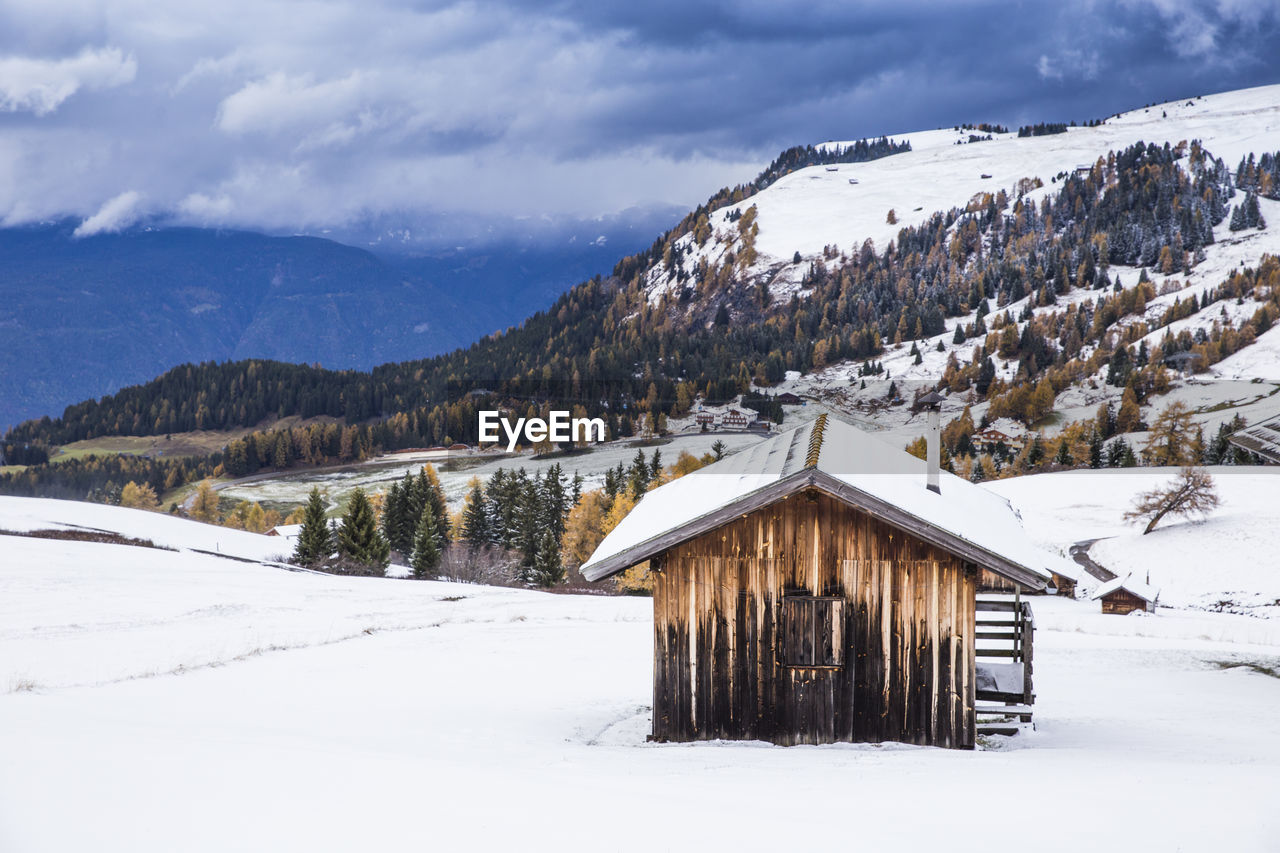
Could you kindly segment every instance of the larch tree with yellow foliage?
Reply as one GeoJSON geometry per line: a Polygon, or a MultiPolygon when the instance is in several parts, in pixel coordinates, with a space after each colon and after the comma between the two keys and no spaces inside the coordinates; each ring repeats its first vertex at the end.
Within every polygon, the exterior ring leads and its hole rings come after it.
{"type": "Polygon", "coordinates": [[[130,508],[149,510],[155,510],[158,505],[158,498],[153,488],[148,484],[144,483],[140,485],[130,480],[122,489],[120,499],[120,506],[130,508]]]}
{"type": "Polygon", "coordinates": [[[216,523],[220,517],[218,496],[213,488],[210,480],[206,479],[199,484],[189,513],[191,518],[208,523],[216,523]]]}

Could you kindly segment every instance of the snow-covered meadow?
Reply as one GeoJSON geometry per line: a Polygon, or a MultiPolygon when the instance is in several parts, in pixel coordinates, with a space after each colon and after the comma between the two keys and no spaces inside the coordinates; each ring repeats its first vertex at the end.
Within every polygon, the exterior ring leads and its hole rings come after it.
{"type": "MultiPolygon", "coordinates": [[[[985,485],[1009,499],[1019,511],[1028,534],[1041,545],[1064,554],[1074,543],[1097,539],[1088,552],[1098,564],[1121,576],[1131,572],[1161,589],[1160,604],[1175,607],[1224,610],[1280,618],[1280,558],[1276,537],[1280,527],[1280,467],[1210,467],[1222,505],[1205,519],[1166,517],[1152,533],[1143,536],[1141,525],[1122,520],[1137,494],[1167,484],[1177,471],[1173,468],[1148,468],[1069,471],[1000,480],[985,485]]],[[[1081,574],[1085,589],[1097,585],[1087,575],[1081,574]]]]}
{"type": "MultiPolygon", "coordinates": [[[[795,843],[796,822],[761,815],[831,815],[806,829],[815,844],[985,851],[1012,843],[1038,850],[1273,850],[1280,828],[1274,805],[1280,761],[1280,622],[1227,614],[1167,610],[1154,617],[1102,617],[1091,603],[1036,598],[1036,731],[988,739],[974,753],[889,745],[780,748],[757,743],[646,744],[653,628],[647,599],[565,595],[442,583],[331,577],[203,553],[2,536],[0,557],[0,850],[71,850],[632,849],[775,849],[795,843]]],[[[0,527],[111,526],[176,546],[216,529],[151,514],[68,503],[7,501],[0,505],[0,527]]],[[[1046,507],[1061,490],[1027,481],[1046,507]]],[[[1071,538],[1070,518],[1088,514],[1064,511],[1058,538],[1071,538]]],[[[1020,503],[1034,536],[1037,529],[1029,498],[1020,503]]]]}

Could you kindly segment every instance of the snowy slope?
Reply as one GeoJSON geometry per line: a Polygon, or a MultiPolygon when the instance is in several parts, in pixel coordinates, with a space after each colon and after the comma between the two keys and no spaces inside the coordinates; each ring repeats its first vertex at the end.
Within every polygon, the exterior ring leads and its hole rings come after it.
{"type": "Polygon", "coordinates": [[[779,849],[794,844],[794,822],[744,819],[743,804],[764,791],[781,813],[837,814],[840,821],[816,823],[809,837],[819,847],[847,843],[850,825],[869,849],[899,847],[908,824],[913,848],[988,852],[1010,837],[1035,850],[1271,850],[1280,827],[1273,801],[1280,756],[1277,680],[1252,668],[1276,666],[1280,640],[1253,632],[1247,645],[1226,640],[1273,621],[1195,612],[1142,619],[1103,617],[1088,603],[1036,598],[1036,731],[985,742],[973,753],[888,745],[779,748],[757,743],[648,744],[653,629],[647,599],[569,596],[438,583],[332,577],[286,571],[183,552],[0,537],[0,756],[0,849],[125,851],[492,849],[550,850],[779,849]],[[1007,790],[1011,780],[1035,795],[997,813],[955,792],[1007,790]]]}
{"type": "Polygon", "coordinates": [[[1018,139],[1015,132],[994,135],[991,141],[955,145],[956,140],[967,139],[970,131],[937,130],[889,136],[910,142],[913,150],[866,163],[841,165],[836,173],[818,165],[792,173],[737,207],[757,206],[760,231],[756,244],[763,266],[771,260],[789,260],[797,250],[805,257],[816,257],[828,243],[849,251],[869,237],[881,251],[902,227],[919,224],[936,211],[964,205],[975,193],[1005,191],[1014,199],[1018,180],[1039,177],[1045,185],[1040,194],[1053,190],[1050,178],[1138,142],[1175,143],[1197,139],[1215,156],[1223,158],[1233,170],[1241,156],[1280,148],[1280,84],[1168,103],[1126,112],[1094,128],[1069,128],[1065,134],[1018,139]],[[892,226],[885,221],[890,208],[896,211],[898,223],[892,226]]]}
{"type": "MultiPolygon", "coordinates": [[[[1280,558],[1277,554],[1275,533],[1280,527],[1280,467],[1218,467],[1210,467],[1222,505],[1205,520],[1165,519],[1150,535],[1141,535],[1142,525],[1124,522],[1123,516],[1137,494],[1166,484],[1177,471],[1171,468],[1147,468],[1094,471],[1082,470],[1011,478],[982,484],[1008,499],[1019,511],[1028,535],[1041,546],[1063,553],[1074,543],[1097,538],[1089,553],[1100,565],[1121,576],[1131,572],[1161,589],[1161,605],[1227,610],[1280,619],[1280,558]]],[[[1088,575],[1080,575],[1085,588],[1097,586],[1088,575]]]]}
{"type": "Polygon", "coordinates": [[[200,551],[252,560],[269,561],[288,555],[289,547],[280,538],[205,524],[159,513],[86,502],[0,496],[0,531],[26,532],[49,529],[56,530],[108,531],[132,538],[147,539],[162,547],[200,551]]]}
{"type": "MultiPolygon", "coordinates": [[[[918,224],[935,212],[963,206],[977,193],[1004,190],[1014,199],[1022,179],[1038,179],[1044,184],[1027,195],[1035,200],[1058,190],[1053,177],[1138,142],[1176,143],[1197,139],[1232,170],[1243,155],[1280,149],[1280,86],[1267,86],[1160,104],[1114,116],[1095,128],[1070,128],[1063,134],[1018,139],[1016,133],[994,134],[992,140],[958,145],[971,131],[937,130],[889,136],[912,143],[911,151],[864,163],[809,167],[790,174],[745,201],[711,215],[714,236],[699,248],[691,234],[677,240],[686,272],[705,259],[713,267],[741,249],[743,240],[730,217],[753,206],[757,209],[756,263],[744,274],[747,281],[767,281],[775,303],[799,292],[804,273],[828,245],[849,254],[869,238],[882,251],[903,226],[918,224]],[[895,210],[897,224],[886,222],[888,210],[895,210]]],[[[888,348],[879,360],[888,373],[859,390],[856,364],[840,363],[777,387],[811,398],[874,431],[884,430],[904,442],[920,433],[907,412],[867,405],[885,396],[891,380],[909,391],[912,382],[935,383],[951,354],[968,363],[978,342],[951,343],[955,325],[972,323],[975,314],[947,320],[945,333],[919,342],[923,362],[916,366],[908,344],[888,348]]],[[[1186,400],[1199,410],[1197,419],[1209,432],[1238,412],[1252,423],[1280,413],[1280,382],[1280,332],[1272,332],[1198,378],[1217,381],[1211,389],[1188,387],[1186,400]],[[1262,389],[1244,387],[1256,379],[1270,384],[1262,389]]],[[[1145,318],[1127,317],[1120,325],[1155,319],[1175,300],[1202,295],[1243,264],[1254,266],[1264,254],[1280,255],[1280,202],[1259,199],[1268,228],[1231,233],[1226,222],[1215,228],[1215,244],[1206,248],[1206,259],[1185,275],[1150,275],[1159,296],[1149,301],[1145,318]]],[[[1100,402],[1119,400],[1120,390],[1096,381],[1064,392],[1055,406],[1063,422],[1092,416],[1100,402]]],[[[1235,323],[1252,315],[1260,303],[1247,299],[1241,304],[1217,302],[1169,327],[1172,332],[1205,328],[1226,318],[1235,323]]],[[[650,302],[673,290],[677,278],[658,263],[647,273],[650,302]]],[[[1075,290],[1060,297],[1057,305],[1035,309],[1038,315],[1060,310],[1071,302],[1096,299],[1097,291],[1075,290]]],[[[1141,270],[1114,266],[1109,273],[1127,288],[1136,285],[1141,270]]],[[[994,358],[998,376],[1011,379],[1017,363],[994,358]]],[[[965,402],[957,399],[943,406],[949,417],[959,413],[965,402]]],[[[1167,329],[1158,328],[1146,335],[1149,347],[1161,340],[1167,329]]],[[[1026,300],[998,308],[1017,318],[1026,300]]],[[[1177,393],[1154,401],[1158,408],[1182,397],[1177,393]]]]}

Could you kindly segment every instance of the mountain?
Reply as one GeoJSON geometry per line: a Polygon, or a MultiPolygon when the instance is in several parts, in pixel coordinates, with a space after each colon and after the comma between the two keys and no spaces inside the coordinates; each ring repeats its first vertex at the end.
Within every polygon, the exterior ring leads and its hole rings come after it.
{"type": "MultiPolygon", "coordinates": [[[[948,393],[947,416],[1042,433],[1067,446],[1056,464],[1084,458],[1096,423],[1101,440],[1141,441],[1160,410],[1177,401],[1187,405],[1208,439],[1239,415],[1253,421],[1280,413],[1280,371],[1274,361],[1280,303],[1280,152],[1273,151],[1280,125],[1280,87],[1266,87],[1150,106],[1081,127],[1048,126],[1015,132],[982,124],[854,143],[792,148],[753,181],[720,192],[643,251],[620,260],[611,275],[585,281],[515,328],[447,355],[381,366],[368,373],[307,376],[302,396],[283,367],[248,363],[186,368],[112,398],[76,406],[51,424],[25,424],[7,435],[9,442],[42,447],[130,430],[159,434],[211,423],[219,428],[253,427],[263,412],[342,418],[353,432],[341,438],[327,425],[261,436],[236,449],[232,472],[475,437],[474,400],[459,393],[467,380],[517,400],[573,402],[609,418],[612,434],[626,436],[645,415],[679,421],[696,395],[711,401],[791,389],[876,429],[903,429],[915,412],[894,400],[930,386],[948,393]],[[1237,378],[1250,389],[1204,379],[1237,378]]],[[[951,432],[947,452],[975,455],[960,434],[951,432]]],[[[1021,470],[1055,460],[1017,460],[1021,470]]]]}
{"type": "Polygon", "coordinates": [[[518,321],[550,303],[572,283],[608,268],[620,252],[648,243],[659,229],[613,227],[599,239],[550,243],[510,242],[413,254],[377,254],[326,239],[186,228],[144,228],[77,239],[71,223],[0,230],[0,323],[6,345],[0,351],[0,376],[7,378],[0,402],[0,425],[45,414],[57,414],[69,403],[110,393],[151,378],[177,362],[259,358],[322,364],[334,368],[360,368],[447,352],[518,321]]]}

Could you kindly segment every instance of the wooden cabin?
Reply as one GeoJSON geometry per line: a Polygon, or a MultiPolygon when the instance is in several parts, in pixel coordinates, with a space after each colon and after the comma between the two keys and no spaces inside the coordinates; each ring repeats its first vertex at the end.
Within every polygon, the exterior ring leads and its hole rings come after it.
{"type": "MultiPolygon", "coordinates": [[[[1079,578],[1078,565],[1073,569],[1068,567],[1065,561],[1057,562],[1050,568],[1051,582],[1042,592],[1068,598],[1075,598],[1076,590],[1079,578]]],[[[1020,584],[994,572],[984,569],[980,576],[978,592],[1018,593],[1023,591],[1020,584]]]]}
{"type": "Polygon", "coordinates": [[[1008,502],[991,492],[943,471],[938,492],[927,489],[925,462],[825,415],[806,425],[775,436],[646,494],[581,568],[593,582],[647,561],[653,578],[654,628],[653,739],[661,741],[756,738],[781,744],[896,741],[971,749],[975,741],[975,597],[980,571],[989,570],[1031,591],[1045,588],[1055,557],[1030,546],[1008,502]]]}
{"type": "Polygon", "coordinates": [[[1092,595],[1093,600],[1101,600],[1101,609],[1103,614],[1126,615],[1135,611],[1142,611],[1154,613],[1160,590],[1134,578],[1131,574],[1123,577],[1118,577],[1101,585],[1092,595]]]}
{"type": "Polygon", "coordinates": [[[750,419],[747,414],[735,409],[729,409],[723,416],[721,422],[725,428],[736,429],[744,429],[750,424],[750,419]]]}

